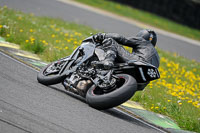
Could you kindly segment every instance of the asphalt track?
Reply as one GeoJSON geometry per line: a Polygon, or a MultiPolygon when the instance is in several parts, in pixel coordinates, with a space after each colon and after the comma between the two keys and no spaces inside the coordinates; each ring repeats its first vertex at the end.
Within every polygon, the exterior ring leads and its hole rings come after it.
{"type": "Polygon", "coordinates": [[[38,83],[36,79],[37,71],[23,64],[0,52],[0,63],[1,61],[0,70],[0,132],[5,133],[10,132],[14,133],[23,132],[36,132],[47,133],[56,132],[63,133],[61,132],[92,133],[102,133],[113,132],[117,133],[134,132],[140,132],[144,133],[159,132],[159,131],[152,128],[123,113],[118,111],[114,108],[107,110],[101,111],[94,109],[90,107],[84,102],[66,94],[63,87],[60,85],[47,87],[42,85],[38,83]]]}
{"type": "MultiPolygon", "coordinates": [[[[6,5],[10,8],[12,8],[20,10],[24,12],[31,13],[42,16],[49,16],[59,18],[61,18],[65,20],[75,22],[81,24],[88,25],[96,29],[102,30],[106,32],[116,32],[126,36],[136,35],[135,34],[141,29],[134,25],[118,19],[117,18],[109,17],[105,14],[101,14],[93,12],[90,11],[70,4],[65,3],[70,1],[68,0],[15,0],[0,0],[0,5],[2,6],[6,5]],[[61,1],[65,1],[66,2],[61,2],[61,1]]],[[[177,54],[185,57],[190,59],[194,59],[198,61],[200,61],[200,44],[195,44],[191,42],[191,43],[187,41],[182,41],[182,39],[177,39],[172,36],[174,35],[165,35],[158,33],[158,42],[157,46],[162,49],[168,51],[177,53],[177,54]]]]}

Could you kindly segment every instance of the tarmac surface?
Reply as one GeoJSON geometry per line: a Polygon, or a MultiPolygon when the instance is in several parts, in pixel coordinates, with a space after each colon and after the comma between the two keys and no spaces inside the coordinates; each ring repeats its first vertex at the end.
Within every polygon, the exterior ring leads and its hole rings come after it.
{"type": "Polygon", "coordinates": [[[37,72],[36,70],[8,56],[1,52],[0,53],[0,119],[0,131],[5,133],[9,132],[16,133],[21,132],[40,132],[44,133],[57,132],[61,133],[64,132],[69,132],[86,133],[93,132],[98,133],[113,132],[117,133],[128,132],[139,132],[150,133],[161,132],[154,129],[123,113],[118,111],[114,108],[107,110],[101,111],[94,109],[90,107],[84,102],[66,94],[64,87],[60,85],[52,86],[45,86],[38,83],[36,78],[37,72]]]}

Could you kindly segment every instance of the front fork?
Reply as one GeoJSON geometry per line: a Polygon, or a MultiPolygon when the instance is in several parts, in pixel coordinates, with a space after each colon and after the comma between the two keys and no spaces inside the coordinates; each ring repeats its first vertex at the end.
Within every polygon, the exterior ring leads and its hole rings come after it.
{"type": "MultiPolygon", "coordinates": [[[[59,73],[60,76],[64,71],[65,69],[69,69],[73,63],[74,63],[77,58],[79,54],[79,48],[80,46],[74,51],[73,52],[70,56],[68,60],[67,60],[62,68],[59,73]]],[[[66,72],[66,74],[67,74],[67,73],[66,72]]]]}

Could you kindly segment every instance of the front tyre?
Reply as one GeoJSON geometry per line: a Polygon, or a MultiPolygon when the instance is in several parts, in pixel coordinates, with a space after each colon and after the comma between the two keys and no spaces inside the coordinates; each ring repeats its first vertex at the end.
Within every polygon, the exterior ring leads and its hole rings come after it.
{"type": "Polygon", "coordinates": [[[103,94],[98,92],[97,90],[100,89],[95,85],[91,86],[87,92],[86,96],[86,100],[88,104],[92,107],[100,110],[105,109],[111,108],[119,105],[125,102],[131,98],[137,90],[137,81],[131,76],[127,74],[117,74],[116,76],[119,78],[117,83],[116,84],[116,88],[112,91],[108,93],[103,93],[103,94]]]}
{"type": "Polygon", "coordinates": [[[57,84],[63,81],[65,77],[65,75],[59,75],[59,71],[56,72],[56,71],[51,74],[47,75],[49,74],[46,74],[48,69],[53,65],[56,63],[54,62],[50,64],[41,69],[38,74],[37,77],[38,82],[45,85],[50,85],[57,84]]]}

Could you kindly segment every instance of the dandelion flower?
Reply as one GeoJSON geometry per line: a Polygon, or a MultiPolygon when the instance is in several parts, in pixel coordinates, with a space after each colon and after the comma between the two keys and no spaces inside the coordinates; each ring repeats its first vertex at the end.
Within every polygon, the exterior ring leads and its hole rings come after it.
{"type": "Polygon", "coordinates": [[[41,42],[45,44],[47,42],[44,40],[41,42]]]}
{"type": "Polygon", "coordinates": [[[58,28],[54,29],[57,31],[60,31],[60,29],[58,28]]]}
{"type": "Polygon", "coordinates": [[[18,20],[21,20],[23,18],[20,16],[19,15],[18,20]]]}
{"type": "Polygon", "coordinates": [[[54,28],[56,26],[54,25],[50,25],[51,28],[54,28]]]}
{"type": "Polygon", "coordinates": [[[23,29],[18,30],[21,32],[23,32],[23,29]]]}
{"type": "Polygon", "coordinates": [[[55,34],[52,34],[51,37],[54,38],[55,36],[55,34]]]}
{"type": "Polygon", "coordinates": [[[77,45],[79,43],[76,41],[74,41],[74,44],[77,45]]]}
{"type": "Polygon", "coordinates": [[[33,29],[31,29],[28,31],[32,33],[33,31],[33,29]]]}
{"type": "Polygon", "coordinates": [[[65,49],[68,50],[69,49],[66,45],[65,49]]]}
{"type": "Polygon", "coordinates": [[[4,26],[0,25],[0,29],[4,26]]]}
{"type": "Polygon", "coordinates": [[[35,41],[35,38],[34,37],[30,37],[31,42],[35,41]]]}

